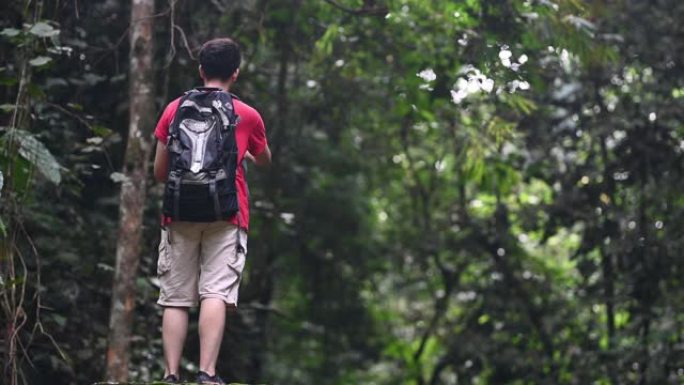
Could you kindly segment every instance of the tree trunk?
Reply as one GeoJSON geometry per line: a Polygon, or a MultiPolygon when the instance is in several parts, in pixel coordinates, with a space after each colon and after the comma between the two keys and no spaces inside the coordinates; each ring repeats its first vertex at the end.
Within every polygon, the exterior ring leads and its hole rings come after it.
{"type": "Polygon", "coordinates": [[[125,178],[121,188],[119,228],[116,255],[116,267],[114,279],[109,328],[106,376],[107,380],[123,382],[128,381],[128,353],[131,337],[133,311],[135,307],[135,281],[139,260],[143,213],[145,202],[148,165],[152,147],[151,134],[155,112],[153,92],[153,26],[154,0],[132,0],[131,7],[129,89],[129,130],[124,165],[125,178]]]}

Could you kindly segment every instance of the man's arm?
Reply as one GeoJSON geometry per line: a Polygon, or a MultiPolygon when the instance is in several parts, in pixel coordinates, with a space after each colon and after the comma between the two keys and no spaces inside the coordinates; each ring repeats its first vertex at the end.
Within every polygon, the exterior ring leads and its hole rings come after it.
{"type": "Polygon", "coordinates": [[[253,162],[258,166],[267,166],[271,164],[272,157],[270,149],[266,143],[264,150],[256,156],[252,155],[248,150],[244,156],[249,160],[253,162]]]}
{"type": "Polygon", "coordinates": [[[250,117],[250,125],[253,125],[250,129],[250,134],[247,146],[247,151],[244,157],[253,162],[258,166],[267,166],[271,164],[271,152],[267,141],[264,123],[261,117],[254,109],[250,117]]]}
{"type": "Polygon", "coordinates": [[[165,144],[158,140],[157,142],[154,163],[154,173],[155,179],[159,182],[166,182],[168,175],[168,153],[167,148],[165,144]]]}

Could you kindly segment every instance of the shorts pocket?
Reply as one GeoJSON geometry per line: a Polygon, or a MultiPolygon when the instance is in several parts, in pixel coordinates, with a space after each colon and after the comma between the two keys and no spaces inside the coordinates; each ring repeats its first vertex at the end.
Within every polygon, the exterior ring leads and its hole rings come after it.
{"type": "Polygon", "coordinates": [[[247,252],[247,244],[248,236],[247,232],[242,229],[237,229],[238,233],[238,241],[237,253],[239,254],[243,254],[243,256],[246,256],[247,252]]]}
{"type": "Polygon", "coordinates": [[[242,276],[243,270],[245,266],[247,250],[247,233],[240,229],[235,229],[239,232],[238,239],[236,239],[236,247],[235,251],[227,254],[227,265],[231,272],[233,279],[229,286],[231,287],[236,284],[240,283],[242,276]]]}
{"type": "Polygon", "coordinates": [[[161,237],[158,250],[158,254],[157,273],[159,277],[169,271],[171,262],[170,259],[170,254],[168,241],[169,235],[169,229],[162,229],[161,233],[161,237]]]}

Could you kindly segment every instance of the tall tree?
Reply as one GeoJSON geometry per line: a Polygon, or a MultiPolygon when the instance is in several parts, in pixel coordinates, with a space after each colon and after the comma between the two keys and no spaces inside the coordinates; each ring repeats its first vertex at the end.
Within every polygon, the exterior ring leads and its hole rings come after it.
{"type": "Polygon", "coordinates": [[[119,227],[116,255],[116,267],[114,279],[109,328],[106,379],[126,382],[128,375],[128,354],[132,325],[132,319],[135,302],[135,280],[139,262],[143,214],[145,202],[149,155],[151,150],[151,129],[155,112],[153,92],[154,86],[152,70],[153,58],[153,22],[154,0],[133,0],[131,4],[129,89],[129,129],[124,164],[124,176],[120,194],[119,227]]]}

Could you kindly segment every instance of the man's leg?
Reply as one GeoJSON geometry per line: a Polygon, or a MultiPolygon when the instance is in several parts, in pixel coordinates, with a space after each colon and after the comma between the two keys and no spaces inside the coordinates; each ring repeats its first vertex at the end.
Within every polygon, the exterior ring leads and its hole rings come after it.
{"type": "Polygon", "coordinates": [[[226,304],[223,299],[215,298],[207,298],[201,301],[199,320],[200,356],[199,370],[203,371],[211,376],[215,375],[215,368],[223,336],[226,316],[226,304]]]}
{"type": "Polygon", "coordinates": [[[163,312],[162,331],[162,336],[165,366],[164,378],[172,373],[178,377],[180,361],[187,333],[188,323],[188,309],[180,307],[165,307],[163,312]]]}
{"type": "Polygon", "coordinates": [[[227,222],[214,222],[202,233],[202,246],[200,258],[201,266],[201,273],[199,279],[200,312],[199,319],[200,354],[199,369],[212,377],[216,372],[216,364],[224,332],[227,310],[236,306],[241,276],[245,263],[247,234],[242,230],[239,238],[237,227],[227,222]],[[239,253],[237,245],[238,238],[242,246],[239,253]]]}
{"type": "Polygon", "coordinates": [[[165,377],[170,374],[179,375],[179,366],[188,327],[188,308],[197,306],[198,302],[197,286],[199,273],[199,260],[201,233],[204,225],[195,223],[177,222],[171,224],[162,230],[157,270],[160,287],[160,296],[157,303],[163,307],[162,322],[162,337],[165,367],[165,377]]]}

